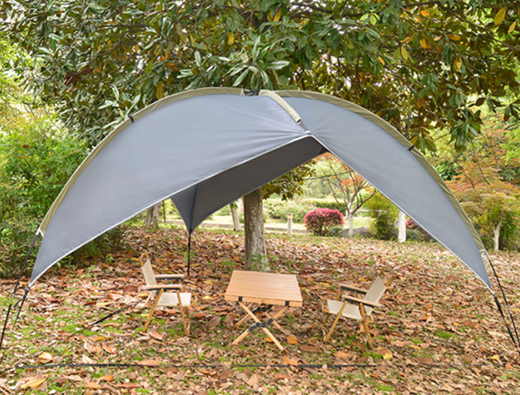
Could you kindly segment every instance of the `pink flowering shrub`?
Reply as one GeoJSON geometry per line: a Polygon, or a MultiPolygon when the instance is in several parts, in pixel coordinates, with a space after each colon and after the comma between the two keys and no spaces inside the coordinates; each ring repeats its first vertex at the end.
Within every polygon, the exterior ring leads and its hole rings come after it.
{"type": "Polygon", "coordinates": [[[343,223],[343,214],[339,211],[326,208],[318,208],[307,213],[304,218],[304,224],[307,230],[313,234],[321,236],[327,235],[330,229],[335,226],[342,225],[343,223]]]}

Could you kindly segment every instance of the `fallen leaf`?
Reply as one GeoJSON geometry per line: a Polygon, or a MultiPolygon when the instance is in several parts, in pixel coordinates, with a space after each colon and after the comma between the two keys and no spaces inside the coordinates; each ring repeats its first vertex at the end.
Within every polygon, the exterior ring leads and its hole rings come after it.
{"type": "Polygon", "coordinates": [[[164,335],[155,330],[150,330],[148,333],[149,336],[157,340],[163,340],[164,336],[164,335]]]}
{"type": "Polygon", "coordinates": [[[337,351],[337,352],[333,354],[336,358],[346,360],[344,359],[348,359],[350,356],[350,354],[342,351],[337,351]]]}
{"type": "Polygon", "coordinates": [[[418,362],[424,364],[429,365],[433,365],[434,363],[433,359],[429,357],[420,357],[422,358],[418,358],[418,362]]]}
{"type": "Polygon", "coordinates": [[[310,345],[301,345],[300,348],[302,351],[311,352],[315,353],[320,352],[320,348],[316,346],[310,345]]]}
{"type": "Polygon", "coordinates": [[[100,378],[101,381],[105,381],[110,382],[114,381],[114,379],[113,375],[109,374],[107,374],[101,377],[100,378]]]}
{"type": "Polygon", "coordinates": [[[285,379],[290,380],[290,378],[287,374],[283,373],[277,373],[279,374],[275,374],[275,380],[278,381],[283,380],[285,379]]]}
{"type": "Polygon", "coordinates": [[[53,356],[50,353],[46,352],[42,352],[38,357],[39,362],[43,363],[44,364],[51,362],[53,360],[53,356]]]}
{"type": "Polygon", "coordinates": [[[214,316],[207,325],[208,329],[213,329],[217,326],[219,325],[220,321],[221,321],[220,316],[214,316]]]}
{"type": "Polygon", "coordinates": [[[287,337],[287,341],[289,345],[290,344],[294,345],[298,344],[298,341],[296,337],[297,336],[291,335],[287,337]]]}
{"type": "Polygon", "coordinates": [[[138,362],[138,365],[145,366],[153,366],[155,367],[160,365],[160,362],[156,360],[143,360],[138,362]]]}
{"type": "Polygon", "coordinates": [[[95,364],[95,361],[87,356],[85,355],[83,355],[82,358],[83,363],[86,364],[95,364]]]}
{"type": "Polygon", "coordinates": [[[290,358],[284,355],[283,358],[284,365],[285,364],[294,366],[298,366],[298,359],[296,359],[290,358]]]}
{"type": "Polygon", "coordinates": [[[248,385],[252,387],[256,387],[258,384],[258,375],[254,374],[253,374],[247,382],[248,385]]]}
{"type": "Polygon", "coordinates": [[[204,374],[208,375],[213,376],[217,375],[217,372],[208,370],[204,368],[201,368],[199,371],[204,374]]]}
{"type": "Polygon", "coordinates": [[[35,389],[42,385],[46,380],[46,377],[41,377],[43,378],[36,378],[25,383],[21,385],[20,389],[25,389],[30,388],[35,389]]]}
{"type": "Polygon", "coordinates": [[[81,376],[77,375],[69,375],[67,376],[63,376],[62,378],[67,380],[74,381],[83,381],[83,378],[81,376]]]}
{"type": "Polygon", "coordinates": [[[100,384],[96,382],[86,381],[84,384],[87,388],[92,389],[100,389],[101,387],[101,385],[100,384]]]}
{"type": "Polygon", "coordinates": [[[233,372],[230,370],[225,370],[221,373],[220,378],[221,381],[228,379],[231,376],[233,372]]]}
{"type": "Polygon", "coordinates": [[[102,346],[104,350],[110,354],[114,354],[113,355],[117,353],[117,348],[111,345],[105,343],[104,342],[102,346]]]}

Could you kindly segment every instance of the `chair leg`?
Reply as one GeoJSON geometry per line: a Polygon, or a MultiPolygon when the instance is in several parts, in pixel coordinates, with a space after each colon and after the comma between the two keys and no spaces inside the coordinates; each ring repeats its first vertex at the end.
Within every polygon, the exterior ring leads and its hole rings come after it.
{"type": "Polygon", "coordinates": [[[329,339],[332,334],[334,329],[338,322],[340,317],[342,316],[343,311],[346,306],[346,303],[343,303],[343,304],[334,321],[332,326],[330,330],[327,334],[324,339],[324,343],[326,343],[329,339]]]}
{"type": "Polygon", "coordinates": [[[161,295],[162,297],[163,290],[160,290],[158,294],[157,294],[153,303],[150,309],[150,312],[147,320],[143,329],[143,331],[146,331],[148,327],[152,317],[156,309],[159,302],[161,295]]]}
{"type": "Polygon", "coordinates": [[[365,309],[363,304],[360,304],[360,310],[362,317],[362,325],[367,336],[368,344],[370,349],[373,349],[373,346],[369,330],[368,321],[365,309]]]}
{"type": "MultiPolygon", "coordinates": [[[[341,294],[341,288],[339,288],[336,294],[335,300],[337,301],[340,300],[341,294]]],[[[328,320],[330,315],[328,314],[327,314],[323,322],[323,326],[326,327],[328,320]]]]}
{"type": "Polygon", "coordinates": [[[178,302],[179,306],[183,322],[185,334],[187,336],[189,336],[189,329],[187,324],[186,315],[184,309],[184,305],[183,307],[181,297],[179,291],[177,292],[178,302]]]}

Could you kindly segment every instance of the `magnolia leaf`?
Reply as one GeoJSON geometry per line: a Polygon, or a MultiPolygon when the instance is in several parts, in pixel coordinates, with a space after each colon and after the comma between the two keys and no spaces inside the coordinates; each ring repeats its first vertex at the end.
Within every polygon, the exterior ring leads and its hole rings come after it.
{"type": "Polygon", "coordinates": [[[403,46],[401,46],[401,55],[402,57],[405,61],[408,60],[409,56],[407,51],[405,47],[403,46]]]}
{"type": "Polygon", "coordinates": [[[459,58],[454,61],[454,68],[457,72],[458,71],[462,68],[462,62],[460,58],[459,58]]]}
{"type": "Polygon", "coordinates": [[[160,99],[164,97],[164,89],[162,83],[163,82],[159,82],[159,83],[156,90],[156,95],[157,99],[160,99]]]}
{"type": "Polygon", "coordinates": [[[461,40],[461,36],[460,35],[452,34],[447,34],[447,37],[454,41],[458,41],[461,40]]]}
{"type": "Polygon", "coordinates": [[[495,25],[500,25],[503,21],[504,20],[506,15],[506,11],[507,11],[505,7],[504,7],[500,9],[495,16],[494,21],[495,25]]]}
{"type": "Polygon", "coordinates": [[[274,14],[273,21],[276,22],[280,21],[282,13],[282,8],[280,7],[275,15],[274,14]]]}
{"type": "Polygon", "coordinates": [[[515,20],[510,26],[508,29],[508,33],[512,33],[515,30],[517,23],[515,20]]]}
{"type": "Polygon", "coordinates": [[[380,56],[377,57],[379,58],[377,58],[380,63],[381,63],[384,67],[385,63],[384,59],[380,56]]]}
{"type": "Polygon", "coordinates": [[[422,10],[421,9],[420,14],[425,17],[430,15],[429,12],[425,11],[426,10],[422,10]]]}
{"type": "Polygon", "coordinates": [[[228,39],[227,41],[229,46],[233,45],[234,41],[235,41],[234,34],[233,32],[232,32],[228,34],[228,39]]]}

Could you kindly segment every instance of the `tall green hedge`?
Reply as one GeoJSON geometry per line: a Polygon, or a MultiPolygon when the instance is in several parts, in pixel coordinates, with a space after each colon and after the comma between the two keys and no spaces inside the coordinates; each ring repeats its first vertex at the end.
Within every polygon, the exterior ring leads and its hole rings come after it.
{"type": "Polygon", "coordinates": [[[39,224],[50,206],[67,180],[86,155],[86,146],[84,142],[69,136],[59,136],[54,126],[53,119],[41,118],[18,125],[16,130],[0,131],[0,276],[10,276],[18,272],[39,224]]]}

